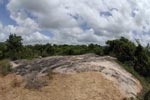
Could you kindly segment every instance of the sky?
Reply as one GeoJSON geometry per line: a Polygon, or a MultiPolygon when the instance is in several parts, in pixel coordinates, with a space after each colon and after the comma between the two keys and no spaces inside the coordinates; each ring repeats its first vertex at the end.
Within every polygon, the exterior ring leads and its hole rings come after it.
{"type": "Polygon", "coordinates": [[[139,39],[142,44],[145,45],[150,42],[150,0],[0,0],[0,42],[5,41],[12,32],[20,36],[22,36],[24,44],[35,44],[39,43],[43,44],[47,43],[58,44],[88,44],[92,43],[97,44],[104,45],[106,41],[119,38],[123,36],[127,38],[132,41],[135,41],[135,39],[139,39]]]}

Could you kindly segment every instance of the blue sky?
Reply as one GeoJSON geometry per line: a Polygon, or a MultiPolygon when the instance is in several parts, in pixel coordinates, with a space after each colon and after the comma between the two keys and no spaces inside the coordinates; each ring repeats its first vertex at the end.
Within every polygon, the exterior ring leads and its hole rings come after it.
{"type": "Polygon", "coordinates": [[[148,0],[108,0],[91,0],[93,1],[85,0],[31,0],[0,0],[1,4],[0,5],[0,41],[5,41],[8,37],[10,33],[15,33],[23,37],[23,43],[26,44],[47,43],[66,44],[87,44],[91,43],[100,44],[104,45],[107,40],[119,38],[123,36],[135,42],[135,39],[139,39],[143,45],[145,45],[150,42],[150,1],[148,0]]]}
{"type": "Polygon", "coordinates": [[[7,25],[11,24],[16,25],[16,22],[10,18],[10,12],[8,11],[6,6],[8,2],[8,0],[3,0],[2,4],[0,4],[0,21],[4,24],[2,25],[7,25]]]}

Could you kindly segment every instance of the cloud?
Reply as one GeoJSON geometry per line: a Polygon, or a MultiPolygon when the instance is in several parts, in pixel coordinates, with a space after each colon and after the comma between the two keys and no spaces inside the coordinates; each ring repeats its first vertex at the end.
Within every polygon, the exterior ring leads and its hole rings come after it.
{"type": "Polygon", "coordinates": [[[25,39],[24,43],[27,44],[39,44],[48,43],[50,39],[49,37],[42,34],[43,33],[36,32],[34,33],[33,33],[27,36],[25,35],[22,37],[25,39]]]}
{"type": "Polygon", "coordinates": [[[0,41],[2,41],[2,42],[6,40],[7,39],[7,35],[3,33],[3,25],[0,21],[0,41]]]}
{"type": "Polygon", "coordinates": [[[18,26],[10,26],[10,25],[5,28],[7,34],[7,30],[14,32],[21,35],[25,37],[24,40],[27,43],[33,43],[35,38],[31,38],[36,35],[38,40],[47,40],[42,43],[48,42],[62,44],[62,43],[75,44],[82,44],[91,43],[104,44],[105,41],[109,39],[120,38],[118,37],[124,36],[132,40],[136,38],[140,38],[143,44],[150,42],[149,38],[144,37],[150,37],[150,1],[148,0],[121,0],[123,1],[117,0],[62,0],[24,0],[10,0],[6,8],[10,11],[11,17],[14,21],[15,20],[18,26]],[[51,35],[47,36],[40,32],[43,30],[48,30],[51,35]],[[40,39],[38,38],[39,34],[42,35],[40,39]]]}

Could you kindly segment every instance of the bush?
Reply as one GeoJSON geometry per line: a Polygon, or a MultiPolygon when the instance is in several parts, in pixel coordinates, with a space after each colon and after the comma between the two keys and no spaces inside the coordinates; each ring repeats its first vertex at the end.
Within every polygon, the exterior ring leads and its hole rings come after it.
{"type": "Polygon", "coordinates": [[[110,40],[106,42],[107,46],[105,50],[107,50],[105,52],[110,55],[117,57],[119,61],[124,62],[133,61],[134,59],[134,53],[136,49],[136,45],[134,43],[123,37],[119,38],[121,39],[111,40],[110,40]]]}
{"type": "Polygon", "coordinates": [[[4,76],[5,76],[11,72],[12,71],[11,66],[9,62],[9,60],[4,60],[0,61],[0,74],[4,76]]]}

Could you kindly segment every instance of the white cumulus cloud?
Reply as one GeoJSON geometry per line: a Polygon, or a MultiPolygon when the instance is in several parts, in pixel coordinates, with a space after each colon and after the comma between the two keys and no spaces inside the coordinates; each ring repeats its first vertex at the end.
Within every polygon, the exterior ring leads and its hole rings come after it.
{"type": "Polygon", "coordinates": [[[24,41],[27,43],[33,43],[35,38],[43,43],[48,42],[52,43],[56,43],[81,44],[91,43],[104,44],[105,41],[109,39],[120,38],[118,37],[124,36],[132,40],[139,38],[143,44],[150,42],[149,38],[150,36],[150,0],[10,0],[6,8],[10,11],[10,17],[17,22],[17,26],[9,25],[5,26],[5,30],[3,33],[13,32],[18,34],[24,36],[24,41]],[[45,35],[40,31],[47,30],[52,35],[45,35]]]}

